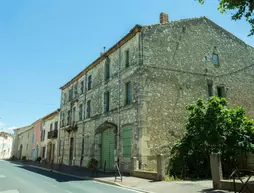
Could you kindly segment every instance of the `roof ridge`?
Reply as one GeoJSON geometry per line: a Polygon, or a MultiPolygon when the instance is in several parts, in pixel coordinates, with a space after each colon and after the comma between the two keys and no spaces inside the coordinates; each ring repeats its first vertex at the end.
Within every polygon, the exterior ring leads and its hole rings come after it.
{"type": "Polygon", "coordinates": [[[152,24],[148,25],[144,25],[143,27],[149,27],[161,25],[165,25],[178,23],[188,21],[197,20],[205,18],[208,19],[206,16],[202,16],[200,17],[195,17],[189,18],[181,19],[170,21],[166,23],[161,24],[161,23],[152,24]]]}

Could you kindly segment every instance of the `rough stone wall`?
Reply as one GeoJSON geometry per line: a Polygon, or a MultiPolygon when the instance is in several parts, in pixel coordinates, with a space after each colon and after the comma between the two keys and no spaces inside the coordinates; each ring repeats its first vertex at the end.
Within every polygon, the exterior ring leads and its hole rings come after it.
{"type": "Polygon", "coordinates": [[[33,126],[28,126],[28,127],[21,131],[19,135],[19,149],[21,144],[22,146],[22,150],[21,159],[22,157],[22,156],[26,156],[27,161],[32,159],[32,138],[33,130],[33,126]]]}
{"type": "Polygon", "coordinates": [[[184,125],[187,119],[187,112],[185,109],[186,104],[193,103],[199,98],[208,99],[208,90],[207,81],[213,81],[213,86],[214,94],[217,95],[217,86],[223,85],[226,89],[226,95],[229,106],[242,105],[246,110],[248,115],[253,118],[254,116],[254,53],[253,48],[247,45],[206,18],[200,18],[168,23],[169,24],[148,26],[144,28],[142,33],[143,39],[143,71],[145,79],[144,91],[142,101],[142,117],[143,123],[142,130],[143,136],[142,153],[143,157],[160,153],[168,153],[176,139],[180,138],[184,131],[184,125]],[[214,65],[212,59],[209,60],[213,53],[219,54],[219,68],[214,65]],[[204,58],[208,55],[208,61],[204,58]]]}
{"type": "MultiPolygon", "coordinates": [[[[91,157],[96,157],[100,162],[100,150],[98,145],[100,142],[100,135],[95,135],[95,130],[106,121],[108,121],[118,126],[118,121],[120,118],[120,161],[123,167],[124,165],[128,165],[130,161],[123,158],[121,158],[122,152],[122,128],[127,125],[133,127],[133,147],[132,154],[136,156],[139,150],[138,145],[137,127],[138,99],[138,93],[140,83],[137,73],[139,70],[139,34],[138,34],[109,56],[110,62],[110,79],[105,82],[105,60],[104,60],[92,69],[78,81],[79,88],[82,80],[85,82],[86,88],[85,94],[79,94],[77,99],[74,103],[68,102],[64,104],[62,101],[61,112],[66,112],[76,106],[76,115],[75,115],[78,126],[78,131],[69,133],[64,132],[64,127],[60,131],[60,140],[65,141],[61,148],[61,152],[63,152],[63,164],[69,164],[69,150],[70,137],[74,137],[75,148],[74,152],[76,160],[74,165],[80,165],[82,146],[82,140],[84,137],[84,160],[82,165],[86,167],[88,162],[91,157]],[[83,116],[86,116],[87,100],[91,100],[91,117],[77,122],[79,115],[79,105],[83,103],[83,116]],[[132,104],[125,106],[125,83],[131,82],[132,88],[132,104]],[[107,90],[110,92],[109,112],[104,113],[104,94],[107,90]],[[125,51],[129,49],[130,61],[130,65],[127,69],[125,66],[125,51]],[[92,74],[92,89],[87,92],[87,77],[92,74]],[[120,76],[120,87],[118,86],[119,80],[120,76]],[[119,104],[120,106],[120,116],[119,113],[119,104]]],[[[62,91],[62,97],[65,92],[68,96],[68,90],[71,86],[62,91]]],[[[65,113],[65,119],[67,118],[65,113]]]]}

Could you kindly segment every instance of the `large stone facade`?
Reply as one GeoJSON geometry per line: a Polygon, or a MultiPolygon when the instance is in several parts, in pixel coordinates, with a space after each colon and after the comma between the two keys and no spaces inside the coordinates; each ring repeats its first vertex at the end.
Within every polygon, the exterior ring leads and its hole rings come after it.
{"type": "Polygon", "coordinates": [[[146,121],[144,122],[143,129],[147,138],[144,144],[144,153],[151,155],[159,153],[168,153],[171,146],[183,133],[187,117],[186,105],[195,102],[199,97],[208,100],[208,84],[212,85],[213,95],[218,95],[218,87],[223,88],[225,93],[221,93],[227,98],[229,106],[242,105],[246,110],[248,116],[254,118],[254,49],[246,44],[205,17],[193,19],[145,27],[143,31],[143,50],[144,56],[143,63],[144,75],[146,82],[143,99],[145,108],[142,111],[146,121]],[[213,54],[217,54],[219,65],[213,63],[213,54]]]}
{"type": "Polygon", "coordinates": [[[168,17],[164,17],[163,24],[158,24],[147,26],[135,26],[126,36],[73,79],[62,87],[60,145],[60,155],[64,164],[87,166],[89,159],[93,157],[97,159],[100,167],[104,167],[103,152],[107,151],[104,141],[105,131],[114,129],[114,155],[119,161],[122,170],[129,170],[130,157],[134,156],[138,158],[141,167],[154,170],[156,154],[161,153],[169,153],[171,147],[175,140],[182,136],[187,116],[185,105],[193,102],[200,98],[208,99],[208,84],[212,90],[210,94],[226,96],[229,105],[243,105],[250,117],[254,117],[253,99],[254,93],[253,85],[254,81],[254,49],[232,35],[205,17],[171,22],[166,21],[168,17]],[[126,128],[131,129],[131,155],[126,156],[126,128]],[[126,105],[126,83],[131,83],[131,104],[126,105]],[[104,93],[110,92],[109,112],[105,112],[104,93]],[[105,78],[107,70],[105,66],[108,61],[110,65],[110,79],[105,78]],[[90,117],[87,117],[88,101],[91,101],[91,108],[90,117]],[[129,66],[125,65],[127,55],[130,59],[129,66]],[[91,89],[88,89],[88,80],[92,80],[91,89]],[[72,95],[77,95],[69,100],[69,89],[72,95]],[[69,110],[72,120],[67,120],[69,110]],[[82,87],[80,83],[84,83],[84,89],[81,93],[82,87]],[[92,79],[87,78],[91,75],[92,79]]]}

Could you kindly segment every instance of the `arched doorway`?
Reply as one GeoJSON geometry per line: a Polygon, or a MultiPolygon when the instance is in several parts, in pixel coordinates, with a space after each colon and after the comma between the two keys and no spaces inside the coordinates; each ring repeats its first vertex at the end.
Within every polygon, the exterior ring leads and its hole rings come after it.
{"type": "Polygon", "coordinates": [[[19,158],[20,159],[22,159],[22,151],[23,147],[21,143],[20,147],[19,158]]]}
{"type": "Polygon", "coordinates": [[[47,145],[47,160],[50,164],[51,162],[52,154],[51,156],[52,152],[52,144],[50,141],[47,145]]]}
{"type": "Polygon", "coordinates": [[[105,122],[99,126],[96,130],[95,134],[101,134],[100,144],[100,159],[102,168],[111,169],[115,168],[114,167],[115,159],[116,155],[115,154],[116,144],[116,140],[117,126],[113,123],[107,122],[105,122]]]}

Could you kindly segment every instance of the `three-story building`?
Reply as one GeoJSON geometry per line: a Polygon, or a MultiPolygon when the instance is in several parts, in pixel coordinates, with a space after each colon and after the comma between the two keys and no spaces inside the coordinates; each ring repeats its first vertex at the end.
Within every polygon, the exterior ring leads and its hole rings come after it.
{"type": "Polygon", "coordinates": [[[230,106],[240,105],[244,106],[249,116],[254,118],[254,105],[253,101],[254,91],[253,87],[254,79],[254,49],[205,17],[168,22],[168,15],[162,12],[159,24],[144,26],[137,25],[117,43],[61,88],[62,92],[60,116],[60,145],[59,154],[64,164],[86,166],[90,158],[96,158],[99,162],[99,167],[114,168],[115,161],[119,161],[119,165],[122,170],[129,171],[131,158],[133,156],[137,157],[141,166],[150,169],[155,168],[155,156],[160,153],[169,153],[173,143],[182,136],[187,116],[185,105],[193,102],[200,98],[208,98],[214,95],[227,98],[230,106]]]}
{"type": "Polygon", "coordinates": [[[55,110],[57,111],[52,112],[44,117],[42,118],[42,122],[41,141],[41,157],[47,161],[49,163],[57,163],[57,141],[59,129],[59,110],[55,110]]]}

